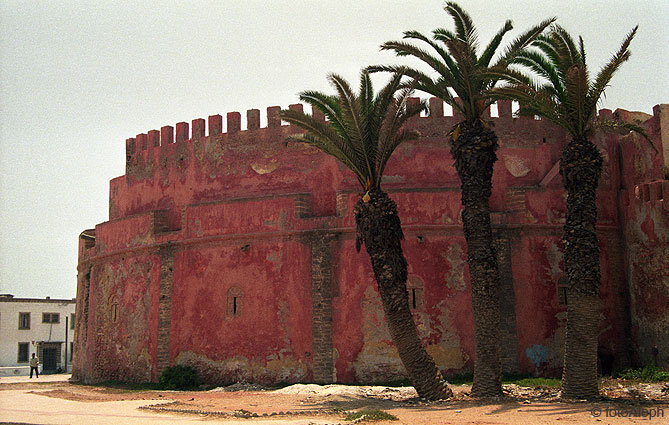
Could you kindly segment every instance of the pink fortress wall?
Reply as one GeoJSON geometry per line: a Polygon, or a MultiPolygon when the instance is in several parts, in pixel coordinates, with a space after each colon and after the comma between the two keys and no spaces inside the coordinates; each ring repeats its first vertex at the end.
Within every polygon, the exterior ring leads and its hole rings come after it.
{"type": "MultiPolygon", "coordinates": [[[[110,182],[110,220],[84,232],[80,241],[74,378],[87,382],[114,379],[133,381],[155,380],[166,366],[190,363],[210,382],[230,382],[243,379],[267,384],[282,382],[379,382],[403,378],[403,372],[386,327],[368,258],[354,249],[354,223],[351,211],[360,191],[353,176],[335,161],[312,147],[284,140],[295,128],[280,125],[277,107],[268,108],[268,128],[259,128],[259,110],[247,111],[248,130],[241,130],[239,112],[228,113],[225,132],[219,115],[148,132],[126,140],[126,174],[110,182]]],[[[500,139],[491,206],[502,277],[502,337],[506,371],[555,375],[560,373],[566,307],[559,304],[557,284],[563,273],[561,234],[565,211],[565,197],[557,171],[560,150],[567,141],[565,133],[545,121],[511,117],[511,103],[500,102],[497,117],[488,117],[500,139]]],[[[431,98],[431,116],[416,118],[411,124],[423,134],[420,140],[400,146],[388,165],[383,186],[397,203],[405,234],[404,248],[409,265],[409,291],[418,329],[428,350],[447,375],[472,371],[474,346],[466,248],[461,225],[459,184],[445,135],[459,118],[444,115],[442,103],[431,98]]],[[[667,321],[667,203],[664,199],[669,192],[662,173],[662,157],[633,136],[597,136],[606,165],[598,197],[602,272],[600,352],[604,361],[615,358],[611,367],[621,367],[652,356],[651,342],[661,344],[666,365],[667,339],[657,322],[667,321]]],[[[662,109],[643,123],[661,147],[662,109]]]]}

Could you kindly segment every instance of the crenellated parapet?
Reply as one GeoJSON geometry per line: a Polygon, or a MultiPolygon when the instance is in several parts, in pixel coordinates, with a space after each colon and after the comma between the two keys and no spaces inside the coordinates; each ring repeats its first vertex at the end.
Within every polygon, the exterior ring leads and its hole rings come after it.
{"type": "MultiPolygon", "coordinates": [[[[253,139],[255,144],[262,144],[265,138],[276,136],[276,132],[285,133],[298,130],[283,125],[279,115],[281,107],[273,106],[266,108],[266,127],[261,127],[260,110],[252,109],[246,111],[246,129],[242,129],[241,112],[227,112],[224,129],[222,115],[210,115],[208,119],[198,118],[189,122],[180,122],[173,126],[169,125],[140,134],[126,140],[127,171],[131,171],[138,159],[145,157],[151,152],[155,154],[162,149],[168,149],[175,144],[202,140],[206,138],[233,136],[253,139]]],[[[492,117],[490,107],[485,112],[483,116],[504,132],[518,132],[525,133],[529,131],[554,135],[555,129],[553,125],[542,120],[524,117],[514,117],[511,101],[500,100],[493,107],[498,112],[492,117]]],[[[436,98],[429,98],[429,111],[425,116],[413,118],[408,125],[426,129],[437,124],[443,129],[447,130],[462,119],[456,114],[445,112],[443,100],[436,98]]],[[[313,115],[325,122],[325,117],[319,110],[311,110],[313,115]]],[[[303,104],[289,105],[289,109],[303,111],[303,104]]],[[[418,102],[420,98],[410,98],[410,102],[418,102]]]]}
{"type": "MultiPolygon", "coordinates": [[[[227,112],[226,119],[225,133],[223,129],[223,117],[219,114],[209,116],[206,121],[202,118],[193,119],[190,125],[186,122],[180,122],[174,126],[164,126],[159,130],[152,130],[126,140],[126,153],[128,160],[132,161],[135,156],[156,148],[168,146],[177,143],[202,139],[206,137],[218,136],[226,134],[235,134],[241,132],[241,114],[237,112],[227,112]]],[[[277,106],[267,107],[266,116],[268,129],[281,127],[281,121],[279,114],[281,108],[277,106]]],[[[247,122],[246,131],[260,130],[260,111],[256,109],[251,109],[246,112],[247,122]]],[[[291,109],[297,108],[301,109],[301,105],[291,105],[291,109]]]]}

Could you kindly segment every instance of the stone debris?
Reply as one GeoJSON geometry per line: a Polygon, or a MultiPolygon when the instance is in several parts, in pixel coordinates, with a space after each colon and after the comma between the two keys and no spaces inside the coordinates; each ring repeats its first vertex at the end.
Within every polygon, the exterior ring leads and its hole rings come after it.
{"type": "Polygon", "coordinates": [[[329,385],[307,384],[296,384],[274,391],[279,394],[317,394],[320,396],[362,396],[370,398],[403,401],[409,399],[416,398],[418,395],[413,387],[396,387],[374,386],[358,386],[333,384],[329,385]]]}
{"type": "Polygon", "coordinates": [[[267,388],[257,384],[243,382],[239,382],[227,386],[219,387],[209,390],[211,392],[227,392],[248,391],[266,391],[267,388]]]}

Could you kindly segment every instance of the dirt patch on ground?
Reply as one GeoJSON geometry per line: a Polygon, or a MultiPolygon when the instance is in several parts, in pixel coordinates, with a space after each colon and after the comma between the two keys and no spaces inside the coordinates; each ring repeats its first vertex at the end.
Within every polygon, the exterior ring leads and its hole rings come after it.
{"type": "Polygon", "coordinates": [[[61,383],[47,384],[12,384],[0,385],[0,389],[26,389],[45,396],[77,401],[156,400],[143,408],[170,414],[193,414],[212,418],[225,423],[226,419],[248,418],[249,424],[253,424],[254,418],[284,420],[293,418],[301,423],[326,424],[347,424],[345,413],[365,409],[382,410],[397,416],[400,421],[381,421],[376,424],[498,424],[521,423],[545,424],[562,423],[596,423],[621,424],[646,422],[653,416],[653,423],[669,423],[669,382],[648,384],[631,383],[618,380],[602,381],[602,399],[594,402],[560,401],[558,389],[521,387],[513,384],[504,386],[505,397],[481,400],[469,398],[469,385],[453,385],[454,397],[448,401],[428,402],[420,400],[412,387],[392,387],[298,384],[276,390],[263,389],[254,385],[242,384],[205,391],[186,392],[172,391],[139,391],[61,383]]]}

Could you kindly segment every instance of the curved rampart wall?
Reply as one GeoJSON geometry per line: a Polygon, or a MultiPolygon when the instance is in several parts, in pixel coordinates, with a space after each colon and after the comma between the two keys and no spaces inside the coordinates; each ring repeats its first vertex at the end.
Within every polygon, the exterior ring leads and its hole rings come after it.
{"type": "MultiPolygon", "coordinates": [[[[352,175],[335,161],[312,147],[284,140],[295,128],[280,125],[277,107],[268,108],[268,128],[260,128],[258,110],[247,112],[248,130],[240,130],[240,113],[228,113],[225,134],[220,116],[209,116],[207,135],[203,118],[154,131],[126,140],[126,174],[110,183],[110,220],[82,234],[80,242],[74,377],[89,382],[111,379],[135,381],[155,380],[166,366],[178,363],[192,364],[211,382],[229,382],[243,379],[266,383],[307,381],[326,382],[376,382],[397,379],[404,375],[385,325],[368,258],[354,250],[354,225],[351,210],[360,192],[352,175]]],[[[511,117],[511,103],[498,104],[499,117],[489,118],[500,139],[491,207],[503,283],[502,328],[505,370],[559,374],[566,307],[558,283],[563,275],[561,236],[565,207],[557,162],[566,134],[545,121],[511,117]]],[[[404,248],[409,265],[409,294],[418,328],[428,349],[446,374],[470,371],[473,365],[473,331],[465,243],[461,228],[459,184],[445,135],[459,118],[443,115],[442,102],[431,99],[431,116],[413,119],[412,123],[422,134],[421,140],[401,145],[387,167],[383,186],[397,203],[405,234],[404,248]]],[[[602,351],[622,365],[629,334],[624,264],[624,245],[620,230],[618,194],[621,182],[619,135],[596,138],[605,156],[605,171],[598,195],[600,244],[602,251],[602,351]]]]}

